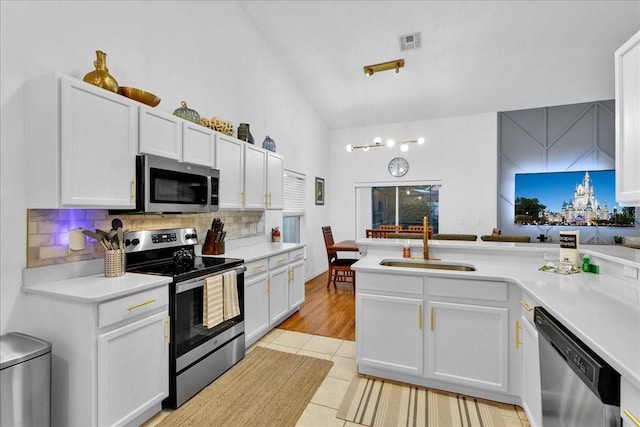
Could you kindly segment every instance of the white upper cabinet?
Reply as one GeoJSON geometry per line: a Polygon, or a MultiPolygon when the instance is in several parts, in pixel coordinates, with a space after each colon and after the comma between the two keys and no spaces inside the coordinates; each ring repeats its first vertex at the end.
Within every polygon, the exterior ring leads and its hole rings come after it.
{"type": "Polygon", "coordinates": [[[269,151],[267,151],[267,177],[266,181],[267,185],[267,209],[284,209],[283,183],[284,163],[284,158],[269,151]]]}
{"type": "Polygon", "coordinates": [[[216,167],[220,172],[220,208],[227,209],[252,209],[256,210],[273,209],[282,209],[284,204],[283,199],[283,183],[284,161],[282,156],[229,136],[218,133],[216,137],[216,167]]]}
{"type": "Polygon", "coordinates": [[[245,177],[244,186],[245,198],[244,207],[248,209],[265,209],[267,205],[266,178],[266,151],[251,144],[245,144],[245,177]]]}
{"type": "Polygon", "coordinates": [[[56,74],[50,74],[26,83],[26,167],[29,173],[25,174],[27,201],[27,208],[93,207],[108,208],[130,208],[135,206],[135,156],[137,149],[138,123],[138,107],[130,100],[122,96],[73,78],[56,74]]]}
{"type": "Polygon", "coordinates": [[[176,116],[159,111],[151,108],[140,107],[140,121],[139,152],[142,154],[148,154],[176,160],[181,160],[182,150],[182,120],[176,116]]]}
{"type": "Polygon", "coordinates": [[[216,167],[220,172],[219,199],[219,205],[221,209],[242,209],[244,200],[244,142],[229,136],[217,133],[216,136],[216,167]]]}
{"type": "Polygon", "coordinates": [[[616,199],[620,204],[640,206],[640,31],[615,52],[615,77],[616,137],[616,199]]]}
{"type": "Polygon", "coordinates": [[[206,166],[211,168],[215,168],[215,135],[214,131],[195,123],[184,121],[182,127],[182,161],[184,162],[206,166]]]}
{"type": "Polygon", "coordinates": [[[139,150],[140,154],[149,154],[184,162],[213,168],[215,164],[215,131],[195,123],[187,121],[176,116],[147,107],[140,106],[140,127],[139,150]]]}

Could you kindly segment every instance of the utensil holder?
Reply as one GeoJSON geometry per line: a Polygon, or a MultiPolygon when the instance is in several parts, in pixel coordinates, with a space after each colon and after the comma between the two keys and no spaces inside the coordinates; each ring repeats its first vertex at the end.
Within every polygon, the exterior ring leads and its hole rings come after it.
{"type": "Polygon", "coordinates": [[[216,233],[208,229],[206,238],[204,244],[202,248],[202,254],[207,255],[220,255],[225,253],[225,241],[215,242],[216,233]]]}
{"type": "Polygon", "coordinates": [[[104,261],[105,271],[105,277],[116,277],[121,276],[125,274],[126,264],[125,250],[116,249],[118,250],[109,250],[105,251],[104,261]]]}

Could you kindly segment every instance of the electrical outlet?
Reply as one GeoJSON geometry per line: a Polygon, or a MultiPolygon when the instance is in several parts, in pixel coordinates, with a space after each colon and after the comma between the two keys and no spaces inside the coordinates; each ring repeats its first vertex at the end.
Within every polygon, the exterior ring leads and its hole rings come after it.
{"type": "Polygon", "coordinates": [[[638,269],[634,267],[628,266],[624,266],[624,275],[631,278],[636,279],[638,279],[638,269]]]}

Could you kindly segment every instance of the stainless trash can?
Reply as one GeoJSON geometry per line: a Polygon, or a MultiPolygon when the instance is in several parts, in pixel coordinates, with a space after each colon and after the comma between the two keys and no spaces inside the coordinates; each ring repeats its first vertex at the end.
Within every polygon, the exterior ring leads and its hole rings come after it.
{"type": "Polygon", "coordinates": [[[31,426],[36,427],[50,427],[51,387],[51,343],[22,333],[10,333],[0,336],[0,427],[31,426]]]}

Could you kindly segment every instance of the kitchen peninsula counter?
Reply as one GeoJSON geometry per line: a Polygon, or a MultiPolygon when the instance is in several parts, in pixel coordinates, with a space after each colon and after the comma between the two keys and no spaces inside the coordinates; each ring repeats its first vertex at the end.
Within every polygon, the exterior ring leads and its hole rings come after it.
{"type": "MultiPolygon", "coordinates": [[[[640,269],[640,251],[623,247],[586,245],[580,247],[580,256],[588,255],[594,263],[600,266],[600,274],[580,273],[566,275],[540,271],[539,267],[555,257],[553,261],[556,265],[559,251],[558,244],[531,244],[492,242],[446,242],[429,241],[430,258],[439,258],[446,262],[452,262],[472,264],[477,270],[468,272],[380,266],[382,259],[402,259],[402,247],[407,244],[407,239],[361,239],[356,242],[367,254],[352,267],[358,272],[464,278],[470,280],[500,280],[515,284],[532,297],[634,385],[640,389],[640,280],[624,276],[624,270],[640,269]]],[[[409,241],[413,257],[422,258],[422,241],[409,241]]]]}

